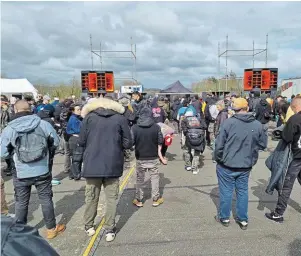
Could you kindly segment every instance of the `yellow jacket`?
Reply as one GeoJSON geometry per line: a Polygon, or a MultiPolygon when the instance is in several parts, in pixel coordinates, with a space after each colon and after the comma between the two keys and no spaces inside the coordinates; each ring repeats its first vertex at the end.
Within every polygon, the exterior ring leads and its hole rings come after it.
{"type": "Polygon", "coordinates": [[[287,123],[288,119],[295,114],[292,110],[291,107],[289,107],[286,114],[285,118],[284,123],[287,123]]]}
{"type": "Polygon", "coordinates": [[[206,102],[204,100],[202,103],[202,112],[204,113],[205,112],[206,102]]]}

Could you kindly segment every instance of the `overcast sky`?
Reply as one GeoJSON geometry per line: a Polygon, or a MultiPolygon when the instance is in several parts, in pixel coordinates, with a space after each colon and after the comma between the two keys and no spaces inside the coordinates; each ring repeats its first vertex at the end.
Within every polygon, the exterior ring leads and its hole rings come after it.
{"type": "MultiPolygon", "coordinates": [[[[90,69],[91,65],[89,35],[92,34],[94,50],[99,50],[100,41],[104,50],[130,50],[130,36],[137,45],[137,79],[148,87],[164,87],[178,79],[186,86],[207,76],[217,76],[218,72],[217,44],[221,41],[221,51],[225,51],[225,37],[229,34],[229,49],[252,49],[252,41],[255,40],[255,48],[265,48],[265,35],[269,33],[268,67],[278,67],[280,78],[286,78],[301,75],[301,3],[295,2],[190,2],[79,2],[1,2],[1,70],[7,76],[13,78],[25,77],[33,83],[40,82],[55,83],[69,80],[74,76],[80,79],[80,71],[90,69]]],[[[103,59],[104,70],[113,70],[116,76],[131,76],[133,61],[129,59],[103,59]]],[[[243,75],[243,69],[252,67],[252,57],[235,57],[230,59],[227,66],[239,75],[243,75]]],[[[265,53],[255,58],[255,67],[264,67],[265,53]]],[[[95,69],[100,69],[99,57],[94,56],[95,69]]],[[[225,60],[221,59],[221,73],[225,72],[225,60]]],[[[130,56],[126,55],[117,54],[117,56],[130,56]]]]}

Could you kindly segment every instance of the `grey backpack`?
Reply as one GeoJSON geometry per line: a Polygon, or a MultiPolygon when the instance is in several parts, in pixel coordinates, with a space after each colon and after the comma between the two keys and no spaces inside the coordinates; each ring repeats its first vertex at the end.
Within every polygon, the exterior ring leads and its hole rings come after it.
{"type": "Polygon", "coordinates": [[[48,150],[48,139],[40,126],[37,126],[36,128],[28,132],[19,132],[15,142],[16,148],[15,146],[15,151],[17,155],[19,161],[23,163],[29,163],[36,162],[43,159],[47,156],[48,150]]]}

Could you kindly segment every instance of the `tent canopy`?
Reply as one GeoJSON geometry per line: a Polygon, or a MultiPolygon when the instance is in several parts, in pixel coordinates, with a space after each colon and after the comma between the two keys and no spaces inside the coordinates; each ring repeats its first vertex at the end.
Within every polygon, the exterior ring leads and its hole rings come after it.
{"type": "Polygon", "coordinates": [[[162,93],[185,93],[189,94],[194,93],[182,85],[180,81],[177,81],[173,83],[168,86],[164,89],[159,92],[162,93]]]}
{"type": "Polygon", "coordinates": [[[26,79],[5,79],[1,78],[1,93],[4,94],[17,94],[32,93],[34,97],[36,97],[38,93],[38,92],[30,82],[26,79]]]}

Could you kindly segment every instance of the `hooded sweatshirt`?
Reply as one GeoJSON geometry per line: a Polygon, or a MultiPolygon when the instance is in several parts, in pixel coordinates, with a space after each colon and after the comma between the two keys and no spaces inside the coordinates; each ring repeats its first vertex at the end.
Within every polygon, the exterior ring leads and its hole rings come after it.
{"type": "Polygon", "coordinates": [[[262,98],[258,104],[257,105],[255,109],[255,113],[256,121],[257,119],[260,123],[265,124],[269,122],[270,120],[270,116],[272,113],[271,107],[269,103],[267,102],[265,98],[262,98]]]}
{"type": "Polygon", "coordinates": [[[256,120],[254,116],[250,113],[242,114],[239,113],[234,115],[230,118],[224,121],[221,125],[215,142],[215,150],[214,152],[217,163],[226,167],[234,171],[236,170],[238,171],[249,170],[257,163],[258,157],[258,151],[267,148],[267,134],[265,133],[261,123],[256,120]]]}
{"type": "Polygon", "coordinates": [[[134,141],[136,160],[153,160],[158,159],[158,145],[163,145],[163,137],[160,126],[156,124],[152,116],[152,111],[148,108],[143,108],[140,113],[140,115],[137,124],[133,126],[132,131],[133,143],[134,141]]]}
{"type": "MultiPolygon", "coordinates": [[[[47,138],[51,137],[53,141],[53,147],[57,147],[59,144],[59,139],[53,127],[47,122],[43,120],[36,115],[32,114],[28,112],[22,112],[16,114],[14,119],[8,123],[7,127],[3,131],[1,138],[1,157],[6,157],[10,154],[9,149],[16,147],[15,142],[19,132],[28,132],[38,127],[39,126],[44,131],[46,139],[47,138]]],[[[19,161],[15,153],[13,157],[17,173],[17,178],[27,178],[36,177],[40,176],[49,172],[48,164],[49,160],[49,152],[46,157],[42,160],[31,163],[23,163],[19,161]]]]}

